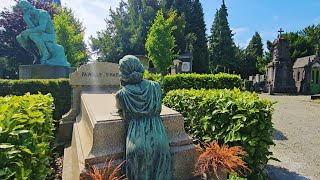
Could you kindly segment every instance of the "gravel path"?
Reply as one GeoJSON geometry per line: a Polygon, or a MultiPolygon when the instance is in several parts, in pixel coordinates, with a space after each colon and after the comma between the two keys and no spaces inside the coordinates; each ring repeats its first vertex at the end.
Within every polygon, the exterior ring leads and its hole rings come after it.
{"type": "Polygon", "coordinates": [[[310,96],[294,96],[274,95],[272,96],[265,94],[258,95],[263,98],[268,98],[274,101],[279,101],[275,106],[275,111],[273,117],[274,128],[277,130],[274,135],[276,146],[270,150],[274,153],[274,157],[278,158],[282,162],[270,161],[267,170],[271,178],[279,180],[302,180],[307,179],[316,180],[320,180],[320,103],[313,102],[310,100],[310,96]]]}

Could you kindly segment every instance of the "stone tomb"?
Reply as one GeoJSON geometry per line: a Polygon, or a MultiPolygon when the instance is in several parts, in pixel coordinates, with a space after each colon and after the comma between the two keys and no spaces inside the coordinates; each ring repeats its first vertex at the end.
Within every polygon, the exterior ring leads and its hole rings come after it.
{"type": "MultiPolygon", "coordinates": [[[[85,65],[79,68],[77,72],[71,74],[70,81],[73,88],[73,101],[72,108],[68,114],[63,119],[59,129],[60,137],[60,142],[66,142],[64,155],[63,174],[63,180],[70,180],[79,179],[80,175],[86,171],[85,165],[89,164],[100,167],[107,159],[115,159],[117,163],[122,161],[124,156],[126,133],[126,121],[116,112],[114,94],[119,88],[120,84],[118,76],[118,65],[109,63],[98,63],[85,65]],[[68,135],[71,131],[72,138],[68,135]],[[72,124],[72,128],[70,129],[70,124],[72,124]]],[[[182,115],[175,111],[163,106],[161,116],[169,138],[173,162],[173,179],[184,180],[193,178],[194,167],[196,159],[195,146],[192,142],[192,140],[184,130],[184,119],[182,115]]]]}

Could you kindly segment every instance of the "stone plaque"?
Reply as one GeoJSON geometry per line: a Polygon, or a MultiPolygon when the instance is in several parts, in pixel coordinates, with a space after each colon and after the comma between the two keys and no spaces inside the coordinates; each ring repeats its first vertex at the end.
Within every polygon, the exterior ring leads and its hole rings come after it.
{"type": "Polygon", "coordinates": [[[189,72],[190,70],[190,62],[182,62],[182,64],[181,68],[182,72],[189,72]]]}
{"type": "Polygon", "coordinates": [[[120,86],[119,73],[119,65],[114,63],[102,62],[96,62],[98,63],[85,64],[78,68],[76,72],[70,74],[70,84],[73,86],[120,86]]]}

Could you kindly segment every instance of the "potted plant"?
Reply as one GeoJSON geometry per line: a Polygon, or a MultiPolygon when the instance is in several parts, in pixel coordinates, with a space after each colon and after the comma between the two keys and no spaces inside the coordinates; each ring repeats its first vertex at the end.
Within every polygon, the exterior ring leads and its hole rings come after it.
{"type": "Polygon", "coordinates": [[[204,179],[217,180],[226,180],[228,173],[231,173],[240,175],[244,175],[249,170],[244,161],[239,157],[249,155],[239,146],[227,147],[229,146],[225,145],[219,146],[218,141],[214,141],[210,143],[203,143],[202,146],[198,146],[198,151],[200,154],[196,164],[196,174],[201,175],[204,179]]]}

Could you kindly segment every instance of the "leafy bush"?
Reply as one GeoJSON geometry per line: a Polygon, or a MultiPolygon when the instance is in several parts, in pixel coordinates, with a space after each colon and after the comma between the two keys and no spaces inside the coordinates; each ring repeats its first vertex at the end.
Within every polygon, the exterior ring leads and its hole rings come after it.
{"type": "Polygon", "coordinates": [[[275,159],[273,158],[267,158],[273,154],[269,151],[269,147],[274,144],[271,138],[273,127],[272,123],[273,103],[266,99],[261,99],[254,93],[247,92],[242,92],[238,89],[230,90],[190,90],[178,90],[170,91],[165,97],[163,101],[165,105],[182,113],[185,118],[185,127],[187,131],[198,142],[218,140],[221,143],[225,143],[230,146],[242,146],[249,155],[243,159],[248,163],[248,167],[252,170],[253,176],[257,179],[261,172],[259,168],[262,165],[266,165],[269,159],[275,159]]]}
{"type": "Polygon", "coordinates": [[[45,179],[47,175],[49,175],[51,171],[49,164],[50,164],[50,142],[53,138],[53,133],[54,127],[52,113],[54,108],[52,95],[44,95],[40,94],[36,95],[27,94],[23,96],[12,96],[0,97],[0,179],[45,179]]]}
{"type": "Polygon", "coordinates": [[[148,72],[150,71],[145,70],[144,75],[144,79],[145,79],[153,81],[160,83],[161,83],[162,79],[162,75],[160,74],[156,74],[148,72]]]}
{"type": "Polygon", "coordinates": [[[20,96],[26,93],[30,92],[30,94],[36,94],[39,92],[46,94],[51,93],[54,99],[55,109],[53,116],[55,120],[61,119],[62,115],[69,111],[71,106],[71,88],[69,84],[69,79],[54,79],[42,80],[38,80],[0,80],[0,96],[12,95],[16,95],[20,96]]]}
{"type": "Polygon", "coordinates": [[[244,80],[244,86],[245,90],[253,92],[252,91],[254,90],[253,81],[249,80],[244,80]]]}
{"type": "Polygon", "coordinates": [[[242,88],[243,84],[243,83],[240,76],[231,74],[225,74],[222,73],[218,74],[184,74],[168,75],[164,77],[162,86],[165,94],[171,90],[180,89],[203,89],[201,88],[208,89],[225,89],[242,88]]]}

